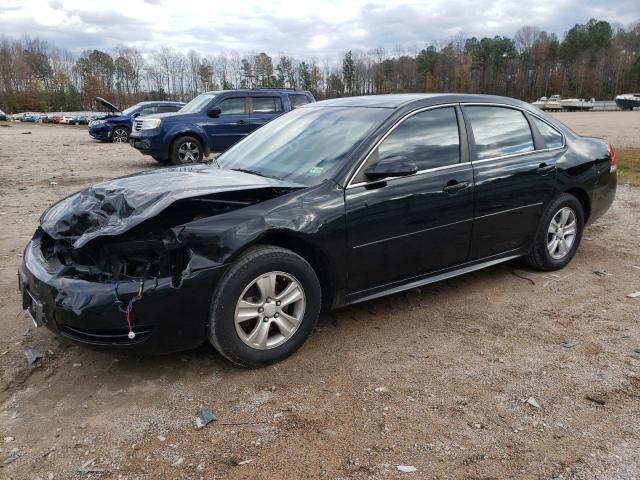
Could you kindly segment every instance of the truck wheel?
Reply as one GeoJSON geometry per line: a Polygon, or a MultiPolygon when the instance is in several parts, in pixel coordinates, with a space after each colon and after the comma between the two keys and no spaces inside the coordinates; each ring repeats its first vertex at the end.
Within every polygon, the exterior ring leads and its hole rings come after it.
{"type": "Polygon", "coordinates": [[[178,138],[174,143],[171,153],[171,162],[176,165],[193,163],[202,161],[203,157],[203,148],[199,140],[195,138],[187,136],[178,138]]]}
{"type": "Polygon", "coordinates": [[[127,143],[129,138],[129,130],[124,127],[119,127],[121,126],[114,128],[112,135],[112,142],[115,143],[127,143]]]}
{"type": "Polygon", "coordinates": [[[214,291],[211,307],[209,338],[214,347],[227,359],[239,366],[255,368],[279,361],[293,354],[308,338],[317,322],[321,306],[321,287],[315,272],[308,262],[292,251],[278,247],[265,245],[252,248],[239,257],[229,268],[214,291]]]}
{"type": "Polygon", "coordinates": [[[576,197],[566,193],[558,196],[548,207],[543,215],[532,247],[529,253],[524,259],[527,264],[542,271],[551,271],[560,269],[567,265],[575,254],[581,240],[584,226],[584,213],[582,205],[576,197]]]}

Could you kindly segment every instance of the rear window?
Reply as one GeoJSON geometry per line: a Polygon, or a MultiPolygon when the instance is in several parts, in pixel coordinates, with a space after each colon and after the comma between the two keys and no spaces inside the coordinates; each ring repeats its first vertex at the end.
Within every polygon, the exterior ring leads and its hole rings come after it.
{"type": "Polygon", "coordinates": [[[296,94],[294,95],[290,94],[288,96],[291,107],[293,109],[307,104],[310,103],[309,98],[305,95],[296,94]]]}
{"type": "Polygon", "coordinates": [[[471,124],[476,146],[476,159],[479,160],[525,152],[534,150],[533,139],[529,125],[523,113],[518,110],[504,107],[482,106],[465,106],[464,111],[471,124]]]}
{"type": "Polygon", "coordinates": [[[252,97],[253,113],[263,114],[274,113],[280,113],[283,111],[281,97],[252,97]]]}
{"type": "Polygon", "coordinates": [[[545,122],[534,116],[531,116],[535,125],[545,141],[547,148],[555,148],[562,147],[564,142],[562,134],[545,122]]]}

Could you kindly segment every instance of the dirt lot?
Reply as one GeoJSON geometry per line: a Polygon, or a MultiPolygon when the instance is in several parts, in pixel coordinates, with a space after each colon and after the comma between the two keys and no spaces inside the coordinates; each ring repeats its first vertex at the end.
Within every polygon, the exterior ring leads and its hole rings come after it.
{"type": "MultiPolygon", "coordinates": [[[[0,131],[0,478],[19,479],[107,478],[111,479],[318,478],[630,479],[640,477],[640,300],[625,296],[640,289],[640,189],[621,185],[612,211],[588,229],[574,262],[555,275],[543,275],[512,263],[324,315],[313,338],[292,358],[266,369],[247,371],[229,365],[208,346],[178,355],[138,358],[96,353],[58,341],[46,329],[33,330],[21,309],[15,272],[23,249],[46,205],[87,185],[120,175],[158,166],[128,146],[94,143],[81,127],[13,125],[0,131]],[[193,418],[203,404],[211,407],[219,420],[196,432],[193,418]],[[23,351],[34,348],[45,356],[29,368],[23,351]],[[398,470],[402,465],[416,467],[414,474],[398,470]]],[[[640,112],[567,114],[560,117],[585,134],[603,133],[612,143],[639,148],[640,112]]]]}

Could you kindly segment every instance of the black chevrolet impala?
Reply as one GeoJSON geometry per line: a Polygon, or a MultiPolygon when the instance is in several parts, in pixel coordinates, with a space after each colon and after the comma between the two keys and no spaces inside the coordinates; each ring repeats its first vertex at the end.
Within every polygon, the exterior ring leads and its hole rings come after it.
{"type": "Polygon", "coordinates": [[[565,267],[578,249],[585,225],[601,216],[610,207],[616,191],[616,161],[613,148],[601,139],[581,137],[550,116],[520,101],[496,96],[441,94],[409,94],[346,98],[315,103],[297,109],[269,123],[223,154],[214,163],[150,171],[105,182],[72,195],[46,210],[26,251],[18,276],[24,306],[37,324],[44,324],[56,334],[83,345],[144,352],[168,352],[195,347],[208,339],[222,355],[238,365],[255,367],[283,359],[301,346],[312,331],[322,307],[333,308],[369,300],[521,257],[534,269],[553,270],[565,267]]]}

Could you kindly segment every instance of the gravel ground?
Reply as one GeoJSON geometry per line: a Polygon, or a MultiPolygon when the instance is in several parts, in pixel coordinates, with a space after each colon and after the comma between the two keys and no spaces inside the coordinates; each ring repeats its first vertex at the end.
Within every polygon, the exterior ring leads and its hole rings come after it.
{"type": "MultiPolygon", "coordinates": [[[[32,330],[20,305],[15,273],[23,249],[36,225],[38,216],[48,204],[96,181],[159,166],[128,146],[95,143],[81,127],[14,125],[0,129],[0,477],[10,479],[306,478],[575,479],[628,479],[640,477],[640,300],[626,297],[640,288],[640,189],[620,185],[614,207],[587,231],[576,257],[568,267],[554,274],[541,274],[510,263],[324,315],[310,341],[293,357],[272,367],[250,371],[232,367],[209,346],[175,356],[129,357],[93,352],[61,342],[44,329],[32,330]],[[218,420],[197,431],[193,419],[203,404],[212,408],[218,420]],[[45,356],[28,368],[24,349],[35,348],[45,356]],[[403,473],[399,466],[415,466],[415,473],[403,473]]],[[[638,148],[638,112],[561,114],[578,133],[601,133],[614,143],[638,148]]]]}

